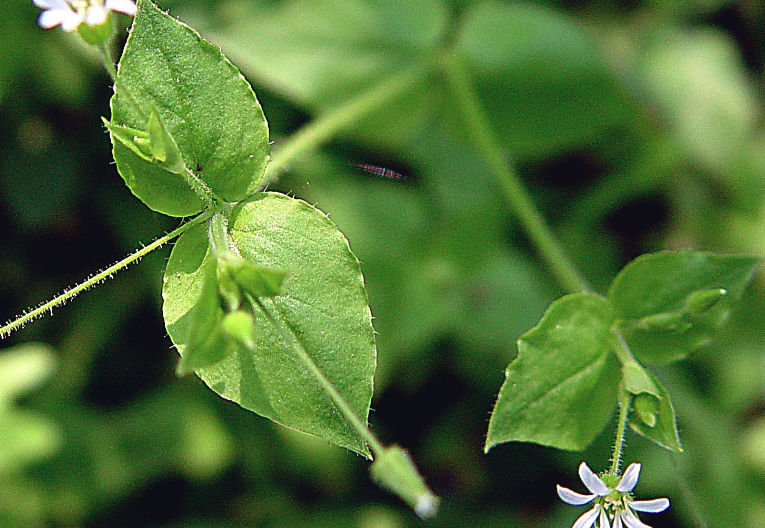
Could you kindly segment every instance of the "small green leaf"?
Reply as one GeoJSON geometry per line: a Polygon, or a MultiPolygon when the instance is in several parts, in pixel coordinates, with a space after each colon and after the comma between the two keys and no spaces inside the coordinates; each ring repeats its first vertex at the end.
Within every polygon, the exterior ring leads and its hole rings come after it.
{"type": "Polygon", "coordinates": [[[659,398],[660,396],[659,390],[649,373],[640,365],[636,362],[632,361],[623,365],[622,372],[626,390],[630,393],[637,396],[644,393],[659,398]]]}
{"type": "Polygon", "coordinates": [[[281,294],[283,283],[287,275],[286,271],[256,265],[236,255],[232,252],[223,252],[218,257],[218,271],[219,277],[228,277],[245,293],[255,297],[272,297],[281,294]]]}
{"type": "Polygon", "coordinates": [[[189,315],[187,345],[184,350],[176,371],[181,375],[185,375],[199,369],[213,364],[220,361],[230,354],[232,348],[225,338],[221,325],[224,313],[218,291],[215,261],[207,259],[204,268],[200,295],[189,315]]]}
{"type": "Polygon", "coordinates": [[[166,170],[175,174],[179,174],[186,170],[177,145],[175,141],[165,128],[161,121],[155,108],[152,108],[148,123],[148,131],[139,130],[129,127],[117,125],[102,118],[102,120],[110,132],[113,141],[118,141],[144,160],[148,162],[157,164],[166,170]]]}
{"type": "Polygon", "coordinates": [[[398,496],[413,508],[419,517],[426,519],[434,517],[437,512],[439,500],[427,486],[407,451],[399,446],[393,446],[386,449],[376,457],[370,469],[373,479],[380,485],[398,496]]]}
{"type": "Polygon", "coordinates": [[[246,350],[255,351],[256,345],[254,336],[255,330],[255,324],[252,314],[240,310],[226,314],[222,322],[222,330],[224,334],[232,339],[237,343],[245,347],[246,350]]]}
{"type": "Polygon", "coordinates": [[[235,67],[222,55],[219,48],[204,40],[197,32],[158,9],[150,0],[139,0],[137,14],[120,61],[115,92],[111,102],[113,125],[148,131],[153,156],[166,155],[165,167],[149,162],[119,136],[112,136],[114,156],[119,172],[132,192],[152,209],[173,216],[186,216],[202,211],[202,201],[176,171],[183,165],[190,168],[201,181],[223,200],[233,202],[241,200],[253,191],[262,177],[269,155],[268,129],[262,110],[250,86],[235,67]],[[156,110],[156,121],[151,117],[156,110]]]}
{"type": "Polygon", "coordinates": [[[581,293],[566,296],[553,303],[538,325],[520,338],[518,356],[507,369],[506,378],[491,417],[486,445],[487,451],[496,444],[511,441],[528,441],[563,449],[576,450],[584,449],[604,427],[616,404],[618,386],[621,378],[617,359],[611,348],[610,328],[615,317],[607,300],[598,295],[581,293]]]}
{"type": "MultiPolygon", "coordinates": [[[[269,318],[273,316],[296,337],[317,367],[343,397],[362,422],[366,423],[372,395],[376,354],[373,328],[359,264],[339,230],[325,215],[305,202],[275,193],[260,193],[236,208],[229,221],[229,232],[243,259],[254,265],[269,269],[283,269],[289,271],[289,280],[285,281],[278,296],[261,298],[260,303],[270,314],[261,313],[258,303],[254,309],[254,351],[239,347],[222,361],[198,370],[197,374],[217,393],[258,414],[290,427],[313,434],[368,457],[369,452],[363,438],[348,424],[269,318]]],[[[203,289],[202,277],[209,246],[205,227],[199,226],[186,232],[175,245],[165,273],[163,290],[165,323],[171,338],[182,354],[188,345],[190,317],[203,289]]]]}
{"type": "Polygon", "coordinates": [[[184,171],[185,167],[177,144],[172,136],[168,133],[157,112],[153,106],[148,122],[147,139],[149,149],[154,159],[158,161],[167,171],[178,174],[184,171]]]}
{"type": "Polygon", "coordinates": [[[751,256],[721,255],[696,251],[666,251],[639,257],[626,266],[616,277],[609,290],[608,297],[617,313],[620,328],[633,354],[642,362],[667,363],[682,359],[701,346],[706,345],[727,319],[734,303],[738,300],[751,278],[759,259],[751,256]]]}
{"type": "Polygon", "coordinates": [[[658,397],[644,393],[638,396],[633,403],[631,417],[629,422],[632,429],[663,447],[672,451],[681,452],[682,448],[677,429],[675,412],[668,393],[656,377],[649,372],[645,371],[647,375],[658,390],[658,397]],[[649,422],[654,422],[652,426],[649,422]]]}

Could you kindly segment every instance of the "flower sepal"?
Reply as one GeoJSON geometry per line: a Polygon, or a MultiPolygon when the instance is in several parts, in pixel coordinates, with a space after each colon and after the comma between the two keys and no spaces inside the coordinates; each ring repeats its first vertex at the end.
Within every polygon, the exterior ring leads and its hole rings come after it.
{"type": "Polygon", "coordinates": [[[110,42],[114,37],[116,33],[116,25],[113,17],[109,11],[106,11],[106,18],[100,25],[80,24],[77,29],[77,33],[88,44],[96,46],[101,46],[110,42]]]}

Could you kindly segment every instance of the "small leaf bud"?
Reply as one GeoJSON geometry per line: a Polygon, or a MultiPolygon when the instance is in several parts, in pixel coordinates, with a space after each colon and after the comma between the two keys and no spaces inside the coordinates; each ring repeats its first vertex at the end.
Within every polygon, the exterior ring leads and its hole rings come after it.
{"type": "Polygon", "coordinates": [[[659,399],[651,394],[645,393],[641,393],[634,398],[633,403],[633,409],[643,423],[652,428],[656,425],[659,411],[659,399]]]}
{"type": "Polygon", "coordinates": [[[246,312],[240,310],[226,314],[222,322],[222,329],[224,334],[245,347],[249,350],[254,350],[256,346],[255,341],[255,326],[253,316],[246,312]]]}
{"type": "Polygon", "coordinates": [[[686,301],[686,308],[688,312],[695,314],[700,314],[705,312],[715,306],[722,299],[726,296],[728,292],[725,289],[720,288],[714,289],[694,292],[693,294],[689,295],[686,301]]]}

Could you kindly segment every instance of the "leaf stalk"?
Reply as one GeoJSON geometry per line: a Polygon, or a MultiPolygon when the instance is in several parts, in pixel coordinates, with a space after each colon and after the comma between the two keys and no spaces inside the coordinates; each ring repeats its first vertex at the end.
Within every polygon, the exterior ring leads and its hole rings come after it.
{"type": "Polygon", "coordinates": [[[554,275],[562,287],[570,293],[592,290],[589,285],[568,257],[555,235],[537,208],[521,180],[506,158],[499,141],[493,132],[464,65],[454,51],[443,53],[439,64],[463,117],[466,130],[475,145],[495,176],[505,197],[517,215],[527,234],[539,253],[549,264],[554,275]]]}
{"type": "Polygon", "coordinates": [[[179,236],[190,228],[206,220],[212,215],[212,211],[206,211],[167,234],[98,273],[73,288],[65,290],[59,295],[28,312],[18,317],[0,328],[0,340],[14,331],[22,327],[27,323],[41,316],[46,312],[51,312],[56,307],[60,306],[84,291],[110,277],[115,273],[125,268],[129,265],[139,260],[144,256],[160,247],[171,240],[179,236]]]}

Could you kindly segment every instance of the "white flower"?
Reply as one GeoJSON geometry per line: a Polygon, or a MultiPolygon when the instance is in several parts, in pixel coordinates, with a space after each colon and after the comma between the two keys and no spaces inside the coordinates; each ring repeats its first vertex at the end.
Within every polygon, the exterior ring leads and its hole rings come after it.
{"type": "Polygon", "coordinates": [[[44,29],[48,29],[60,25],[65,32],[72,32],[83,22],[90,26],[99,26],[105,23],[111,10],[134,16],[136,12],[136,6],[133,0],[33,0],[34,5],[44,10],[38,18],[38,25],[44,29]]]}
{"type": "Polygon", "coordinates": [[[583,462],[579,467],[579,476],[590,494],[584,495],[558,485],[557,490],[559,497],[566,503],[579,506],[594,501],[594,507],[586,512],[577,519],[572,528],[591,528],[598,522],[598,528],[651,528],[638,519],[636,512],[645,512],[656,513],[664,510],[670,506],[669,499],[663,498],[646,501],[634,501],[631,494],[638,481],[641,465],[637,463],[630,464],[621,478],[617,481],[617,475],[604,475],[603,480],[599,477],[583,462]]]}

